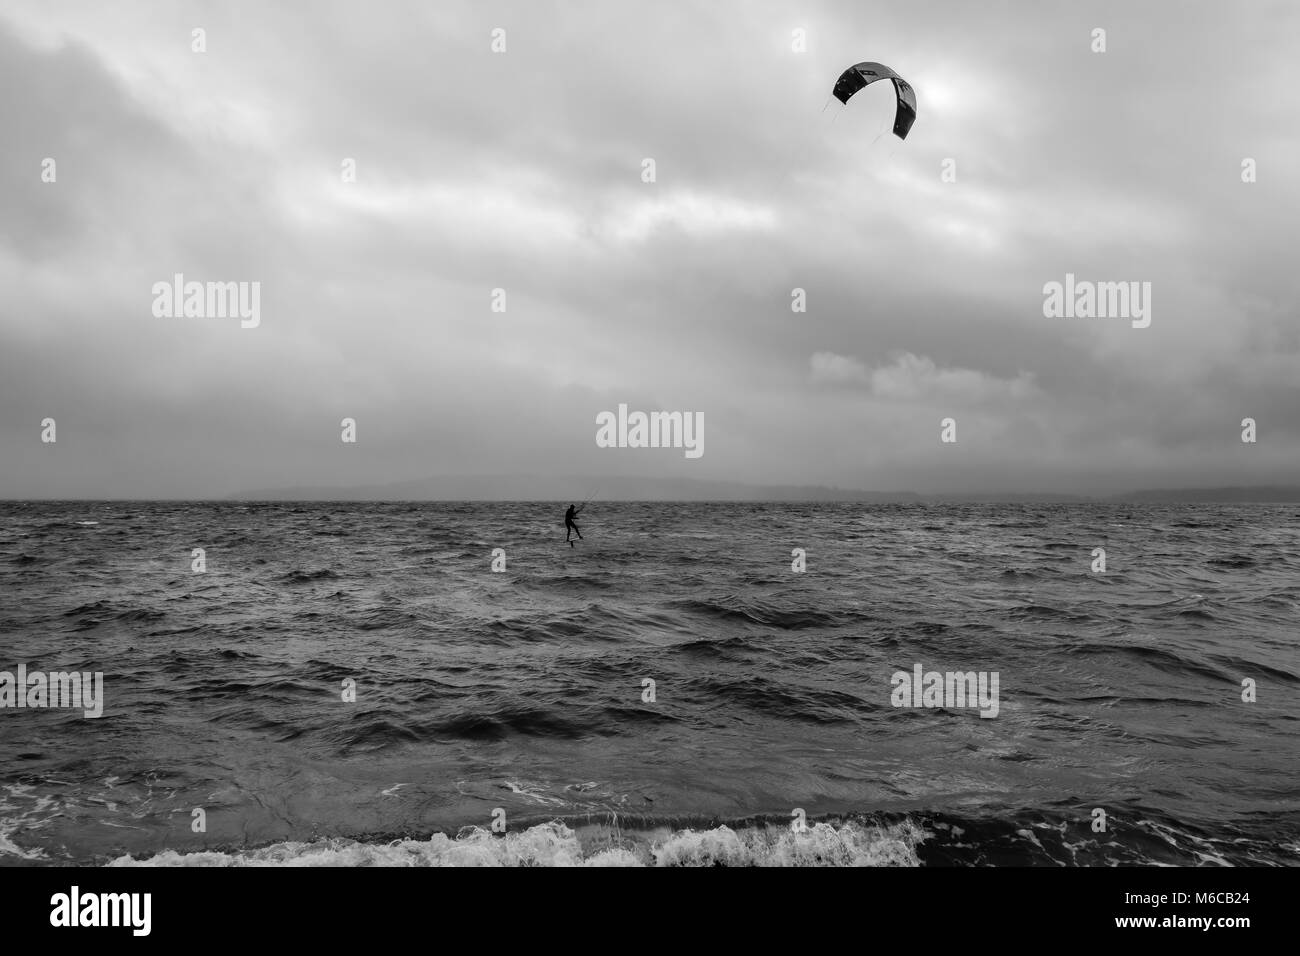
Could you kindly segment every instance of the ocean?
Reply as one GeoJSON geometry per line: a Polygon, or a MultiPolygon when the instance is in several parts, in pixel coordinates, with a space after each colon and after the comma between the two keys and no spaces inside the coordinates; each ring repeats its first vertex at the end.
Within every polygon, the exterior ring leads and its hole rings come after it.
{"type": "Polygon", "coordinates": [[[0,503],[0,672],[103,672],[102,716],[55,707],[0,708],[0,865],[1300,865],[1300,509],[1293,505],[960,504],[612,503],[595,500],[578,517],[584,540],[565,545],[562,503],[0,503]],[[916,670],[997,675],[997,716],[946,699],[941,706],[896,706],[896,679],[916,670]]]}

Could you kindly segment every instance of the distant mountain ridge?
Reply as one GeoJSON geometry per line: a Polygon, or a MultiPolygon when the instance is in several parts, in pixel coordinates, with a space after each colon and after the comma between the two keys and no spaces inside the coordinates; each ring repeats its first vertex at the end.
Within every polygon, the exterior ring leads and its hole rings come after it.
{"type": "Polygon", "coordinates": [[[1115,496],[1110,499],[1116,501],[1151,502],[1222,503],[1300,503],[1300,487],[1286,486],[1229,486],[1214,488],[1167,489],[1142,490],[1115,496]]]}
{"type": "Polygon", "coordinates": [[[237,500],[361,500],[392,501],[413,500],[580,501],[593,495],[602,500],[835,501],[862,501],[882,503],[920,502],[923,496],[909,492],[874,492],[809,485],[750,485],[746,483],[692,479],[623,477],[470,475],[466,476],[440,476],[388,484],[339,487],[302,486],[237,493],[230,498],[237,500]]]}
{"type": "Polygon", "coordinates": [[[1097,502],[1102,503],[1300,503],[1300,486],[1256,486],[1139,490],[1111,496],[1094,496],[1042,493],[923,494],[903,491],[880,492],[815,485],[758,485],[736,482],[673,478],[558,476],[457,475],[437,476],[394,483],[345,486],[297,486],[241,492],[229,496],[229,500],[286,501],[409,501],[431,500],[454,501],[580,501],[591,495],[603,500],[652,501],[837,501],[891,504],[955,502],[982,503],[1008,502],[1039,503],[1097,502]]]}

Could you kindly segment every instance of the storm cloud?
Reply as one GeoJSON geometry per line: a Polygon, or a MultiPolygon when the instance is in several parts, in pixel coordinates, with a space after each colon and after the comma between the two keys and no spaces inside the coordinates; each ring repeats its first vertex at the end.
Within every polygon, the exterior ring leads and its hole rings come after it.
{"type": "Polygon", "coordinates": [[[0,20],[0,497],[215,497],[254,487],[395,482],[431,474],[622,474],[936,492],[1050,491],[1103,494],[1137,487],[1294,482],[1300,458],[1300,272],[1293,263],[1300,206],[1295,4],[1126,4],[670,2],[95,4],[15,0],[0,20]],[[696,461],[670,450],[597,448],[596,415],[619,406],[704,413],[709,450],[696,461]],[[1044,317],[1044,286],[1070,273],[1092,281],[1151,282],[1152,321],[1044,317]],[[152,286],[179,274],[199,281],[260,282],[262,322],[154,316],[152,286]],[[887,62],[916,87],[920,116],[905,142],[892,136],[892,91],[877,83],[842,107],[828,95],[839,72],[861,59],[887,62]],[[357,444],[339,441],[342,418],[357,420],[357,444]],[[956,444],[938,441],[945,417],[958,421],[956,444]],[[1258,443],[1239,440],[1244,417],[1258,421],[1258,443]],[[57,420],[58,443],[41,442],[43,419],[57,420]],[[806,312],[791,310],[793,289],[804,289],[806,312]],[[1093,52],[1095,28],[1106,30],[1106,52],[1093,52]]]}

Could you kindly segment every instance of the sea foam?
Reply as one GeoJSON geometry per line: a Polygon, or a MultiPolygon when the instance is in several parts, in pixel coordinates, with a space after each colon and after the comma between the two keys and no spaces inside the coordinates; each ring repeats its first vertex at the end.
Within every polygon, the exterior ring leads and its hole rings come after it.
{"type": "Polygon", "coordinates": [[[439,833],[424,841],[406,839],[380,844],[343,840],[277,843],[263,848],[231,852],[206,851],[190,853],[167,851],[141,860],[122,855],[109,866],[542,866],[919,866],[915,847],[927,834],[910,822],[881,826],[849,822],[813,824],[798,834],[786,826],[744,826],[648,833],[585,827],[580,832],[557,820],[500,836],[474,826],[453,837],[439,833]]]}

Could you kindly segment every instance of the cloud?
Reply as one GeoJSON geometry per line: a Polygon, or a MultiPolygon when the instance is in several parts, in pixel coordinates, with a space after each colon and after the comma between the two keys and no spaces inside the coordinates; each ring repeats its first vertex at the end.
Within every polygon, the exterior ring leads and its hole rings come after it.
{"type": "Polygon", "coordinates": [[[0,288],[0,494],[185,494],[277,482],[311,484],[321,471],[380,482],[439,470],[442,448],[460,470],[558,473],[610,467],[591,445],[591,402],[635,401],[707,412],[710,450],[695,469],[714,478],[991,490],[1010,484],[1089,491],[1232,475],[1239,484],[1294,473],[1300,441],[1292,409],[1300,351],[1291,238],[1300,182],[1285,171],[1300,148],[1290,37],[1300,28],[1300,7],[1247,15],[1201,0],[1179,19],[1147,6],[1102,3],[1111,52],[1089,52],[1091,22],[1050,4],[995,12],[934,0],[896,9],[827,0],[795,18],[777,0],[754,0],[739,19],[704,1],[647,15],[633,2],[557,6],[506,2],[489,18],[471,2],[385,4],[381,11],[321,0],[309,18],[282,6],[10,1],[0,25],[0,288]],[[202,280],[262,282],[260,329],[152,318],[150,286],[178,272],[202,280]],[[1069,272],[1095,280],[1152,281],[1153,326],[1043,318],[1041,287],[1069,272]],[[823,111],[834,76],[862,58],[887,61],[917,86],[921,114],[906,143],[889,135],[890,89],[880,85],[823,111]],[[1251,55],[1207,84],[1186,83],[1187,49],[1250,49],[1251,55]],[[364,415],[358,453],[341,462],[326,437],[343,414],[364,415]],[[961,456],[934,447],[938,411],[961,415],[961,456]],[[60,453],[29,439],[44,414],[60,414],[60,453]],[[1243,416],[1259,418],[1261,441],[1246,458],[1232,438],[1243,416]],[[808,53],[789,51],[791,26],[808,27],[808,53]],[[490,29],[508,28],[509,53],[490,53],[490,29]],[[1259,183],[1240,182],[1241,157],[1259,160],[1259,183]],[[42,157],[58,159],[58,184],[39,181],[42,157]],[[194,25],[208,29],[208,53],[189,50],[194,25]],[[358,182],[340,182],[342,159],[357,160],[358,182]],[[790,312],[791,289],[806,290],[808,312],[790,312]],[[490,311],[492,289],[508,291],[508,311],[490,311]],[[656,159],[657,183],[640,182],[644,157],[656,159]],[[939,176],[951,157],[957,181],[939,176]]]}
{"type": "Polygon", "coordinates": [[[619,240],[643,240],[662,229],[675,228],[689,236],[705,238],[722,238],[730,234],[769,231],[777,227],[778,219],[773,209],[759,204],[729,199],[725,197],[696,194],[687,192],[660,198],[643,199],[628,203],[621,203],[606,219],[601,231],[619,240]]]}
{"type": "Polygon", "coordinates": [[[960,368],[940,368],[931,358],[905,353],[896,356],[891,364],[871,369],[857,359],[829,352],[818,352],[810,358],[813,384],[854,385],[864,387],[873,397],[883,401],[923,403],[956,401],[968,405],[980,405],[1000,401],[1020,401],[1034,397],[1038,392],[1032,373],[1021,372],[1012,378],[1004,379],[975,370],[960,368]]]}
{"type": "Polygon", "coordinates": [[[1002,379],[975,370],[959,368],[939,368],[931,358],[904,353],[896,358],[892,365],[875,369],[870,376],[871,393],[877,398],[892,401],[956,400],[971,404],[1005,400],[1022,400],[1032,397],[1037,391],[1032,374],[1022,372],[1010,379],[1002,379]]]}
{"type": "Polygon", "coordinates": [[[870,380],[869,372],[863,363],[853,358],[829,352],[819,352],[812,355],[810,362],[813,384],[867,384],[870,380]]]}

